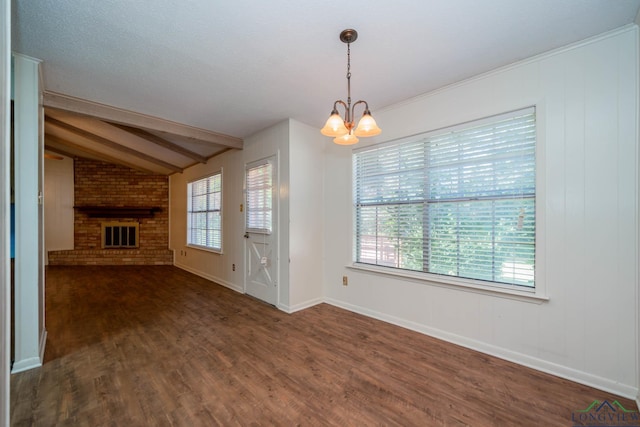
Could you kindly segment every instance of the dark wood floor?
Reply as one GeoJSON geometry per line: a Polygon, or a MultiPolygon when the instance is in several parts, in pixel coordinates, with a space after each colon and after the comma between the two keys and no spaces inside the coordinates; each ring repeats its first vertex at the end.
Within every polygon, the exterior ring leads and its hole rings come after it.
{"type": "Polygon", "coordinates": [[[617,400],[628,409],[638,409],[631,401],[324,304],[290,315],[171,266],[153,267],[50,267],[47,271],[47,326],[49,335],[43,367],[11,376],[11,421],[13,426],[177,426],[318,425],[355,426],[377,425],[462,426],[570,426],[572,412],[585,408],[595,400],[617,400]]]}

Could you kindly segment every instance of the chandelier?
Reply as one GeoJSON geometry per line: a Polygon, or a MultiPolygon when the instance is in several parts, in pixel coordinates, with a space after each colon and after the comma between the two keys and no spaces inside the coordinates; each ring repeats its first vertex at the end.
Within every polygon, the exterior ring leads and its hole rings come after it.
{"type": "Polygon", "coordinates": [[[352,29],[345,29],[340,34],[340,40],[347,44],[347,72],[346,76],[348,93],[347,102],[340,100],[335,101],[333,108],[327,121],[321,132],[324,136],[334,137],[334,143],[342,145],[349,145],[357,143],[359,141],[358,137],[369,137],[381,134],[381,130],[377,125],[370,112],[368,105],[366,101],[360,100],[351,105],[350,80],[351,76],[350,67],[350,44],[356,41],[358,35],[356,30],[352,29]],[[363,115],[359,121],[357,126],[355,126],[354,112],[355,107],[360,104],[364,104],[364,108],[363,115]],[[338,108],[338,104],[345,108],[344,118],[339,115],[338,108]]]}

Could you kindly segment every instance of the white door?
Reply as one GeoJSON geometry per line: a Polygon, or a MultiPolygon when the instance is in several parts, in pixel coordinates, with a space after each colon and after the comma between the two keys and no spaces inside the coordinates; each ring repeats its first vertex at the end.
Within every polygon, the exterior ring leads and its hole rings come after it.
{"type": "Polygon", "coordinates": [[[273,305],[277,304],[278,290],[277,201],[277,181],[276,160],[275,156],[270,158],[247,164],[245,174],[245,201],[246,205],[245,214],[245,285],[246,293],[273,305]]]}

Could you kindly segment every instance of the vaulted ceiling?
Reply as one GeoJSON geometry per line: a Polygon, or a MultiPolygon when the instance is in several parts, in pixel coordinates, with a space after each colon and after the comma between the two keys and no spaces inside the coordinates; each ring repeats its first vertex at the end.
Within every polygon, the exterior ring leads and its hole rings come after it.
{"type": "Polygon", "coordinates": [[[53,1],[14,0],[13,50],[42,60],[46,113],[46,148],[62,154],[103,159],[155,173],[172,174],[228,149],[241,149],[243,138],[288,117],[321,128],[335,100],[346,97],[346,46],[337,39],[341,29],[355,28],[360,36],[352,46],[352,96],[367,100],[374,114],[386,106],[528,57],[635,22],[640,0],[437,0],[351,1],[251,0],[217,1],[206,0],[102,1],[59,0],[53,1]]]}
{"type": "Polygon", "coordinates": [[[51,152],[72,157],[82,157],[124,165],[145,172],[157,174],[169,174],[179,172],[196,163],[205,163],[208,159],[229,149],[242,149],[241,139],[165,120],[61,95],[44,92],[45,114],[45,149],[51,152]]]}

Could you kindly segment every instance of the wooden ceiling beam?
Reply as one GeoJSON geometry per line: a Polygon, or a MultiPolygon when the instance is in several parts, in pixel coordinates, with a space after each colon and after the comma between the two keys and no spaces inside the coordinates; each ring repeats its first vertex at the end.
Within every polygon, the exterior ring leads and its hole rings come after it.
{"type": "MultiPolygon", "coordinates": [[[[65,150],[47,144],[44,145],[45,150],[50,151],[56,154],[68,157],[73,159],[77,157],[77,155],[65,150]]],[[[47,137],[48,139],[52,136],[48,135],[47,137]]]]}
{"type": "Polygon", "coordinates": [[[43,91],[43,105],[47,107],[95,117],[102,120],[127,126],[136,127],[183,136],[191,139],[195,142],[205,142],[237,149],[243,149],[242,139],[171,121],[86,100],[50,91],[43,91]]]}
{"type": "Polygon", "coordinates": [[[206,157],[187,149],[177,144],[171,142],[155,135],[147,131],[141,129],[115,123],[111,123],[103,121],[103,123],[113,126],[133,135],[179,154],[204,164],[208,161],[206,157]]]}
{"type": "Polygon", "coordinates": [[[53,151],[73,158],[78,157],[78,155],[69,153],[63,150],[51,145],[51,143],[60,145],[85,154],[92,157],[108,163],[118,164],[136,170],[146,173],[157,175],[159,174],[158,172],[139,166],[105,154],[89,149],[84,146],[77,144],[50,134],[45,134],[45,149],[53,151]]]}
{"type": "Polygon", "coordinates": [[[180,167],[156,158],[102,137],[67,123],[56,119],[50,116],[45,116],[46,123],[57,127],[63,129],[88,140],[102,145],[119,151],[157,165],[170,170],[181,173],[184,170],[180,167]]]}

